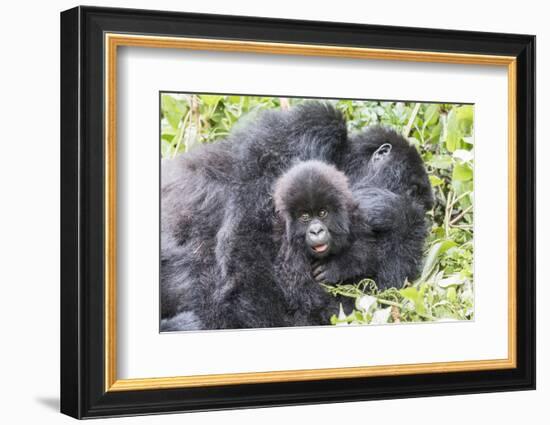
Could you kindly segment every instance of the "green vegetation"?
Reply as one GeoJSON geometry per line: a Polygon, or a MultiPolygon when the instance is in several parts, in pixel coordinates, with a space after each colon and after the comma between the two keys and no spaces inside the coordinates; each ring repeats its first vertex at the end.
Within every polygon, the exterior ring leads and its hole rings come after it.
{"type": "MultiPolygon", "coordinates": [[[[446,320],[468,320],[473,318],[473,129],[473,106],[466,105],[341,100],[332,102],[346,115],[350,131],[360,131],[363,127],[376,124],[390,126],[404,135],[419,151],[425,163],[436,199],[435,207],[428,214],[433,226],[427,241],[423,270],[420,277],[413,282],[404,282],[401,289],[378,290],[374,281],[366,279],[353,285],[326,285],[327,292],[355,298],[355,308],[352,312],[342,310],[332,318],[332,323],[337,325],[446,320]]],[[[203,95],[161,94],[161,148],[163,157],[172,157],[192,149],[202,143],[211,143],[227,135],[231,128],[244,114],[263,109],[291,107],[305,99],[203,95]]]]}

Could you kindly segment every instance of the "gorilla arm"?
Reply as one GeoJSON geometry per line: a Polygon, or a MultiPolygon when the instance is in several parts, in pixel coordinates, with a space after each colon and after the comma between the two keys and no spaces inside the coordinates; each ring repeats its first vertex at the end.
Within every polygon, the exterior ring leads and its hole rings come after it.
{"type": "Polygon", "coordinates": [[[363,188],[352,193],[359,206],[352,214],[352,242],[348,250],[323,262],[318,262],[313,265],[312,272],[314,277],[318,282],[335,283],[353,283],[364,278],[372,278],[376,283],[378,288],[401,287],[406,279],[412,280],[417,277],[421,262],[423,247],[427,229],[423,208],[406,195],[398,195],[388,190],[375,188],[363,188]]]}

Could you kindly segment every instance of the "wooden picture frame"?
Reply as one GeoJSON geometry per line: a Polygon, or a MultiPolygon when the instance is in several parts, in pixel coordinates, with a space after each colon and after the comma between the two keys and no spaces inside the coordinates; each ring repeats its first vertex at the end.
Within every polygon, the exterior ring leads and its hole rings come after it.
{"type": "Polygon", "coordinates": [[[361,400],[533,389],[535,383],[535,36],[270,19],[107,8],[78,7],[61,13],[61,223],[61,412],[77,418],[81,418],[361,400]],[[508,131],[509,167],[508,196],[509,256],[506,260],[509,273],[508,326],[508,359],[341,368],[136,379],[117,379],[116,364],[116,246],[116,193],[117,53],[120,46],[142,46],[164,48],[371,59],[436,63],[480,64],[506,67],[508,74],[508,131]]]}

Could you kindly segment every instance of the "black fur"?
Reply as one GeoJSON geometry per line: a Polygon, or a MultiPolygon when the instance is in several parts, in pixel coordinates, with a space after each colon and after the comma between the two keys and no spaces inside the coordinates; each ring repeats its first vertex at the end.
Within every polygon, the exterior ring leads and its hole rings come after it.
{"type": "MultiPolygon", "coordinates": [[[[372,206],[369,191],[378,190],[377,197],[402,211],[410,199],[427,208],[431,197],[424,194],[427,178],[421,161],[415,150],[412,154],[406,141],[391,131],[376,129],[348,138],[345,121],[337,110],[324,103],[310,102],[286,111],[266,111],[236,127],[228,138],[215,144],[201,146],[186,154],[162,163],[161,225],[161,330],[210,329],[285,326],[297,324],[295,318],[289,314],[284,295],[276,279],[273,264],[278,252],[273,237],[276,218],[272,194],[273,183],[297,161],[314,159],[333,164],[349,177],[353,195],[360,208],[375,210],[382,202],[372,206]],[[385,158],[386,166],[378,169],[370,161],[373,154],[387,138],[392,145],[391,157],[385,158]]],[[[326,274],[329,279],[345,280],[356,276],[346,276],[345,266],[327,263],[326,274]]],[[[373,229],[392,228],[393,221],[380,215],[373,215],[373,229]]],[[[413,261],[404,254],[399,276],[418,265],[416,255],[413,261]]],[[[372,263],[358,257],[339,255],[342,262],[363,263],[362,274],[372,263]]],[[[391,247],[410,236],[386,230],[391,247]]],[[[392,284],[400,279],[380,273],[381,278],[392,284]]],[[[391,275],[395,266],[388,256],[386,274],[391,275]]]]}

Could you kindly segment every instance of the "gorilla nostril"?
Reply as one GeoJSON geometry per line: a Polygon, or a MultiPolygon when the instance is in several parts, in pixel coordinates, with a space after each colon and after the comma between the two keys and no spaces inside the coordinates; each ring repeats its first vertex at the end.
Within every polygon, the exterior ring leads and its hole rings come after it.
{"type": "Polygon", "coordinates": [[[322,234],[324,231],[323,227],[319,225],[311,225],[309,229],[309,233],[316,236],[322,234]]]}

